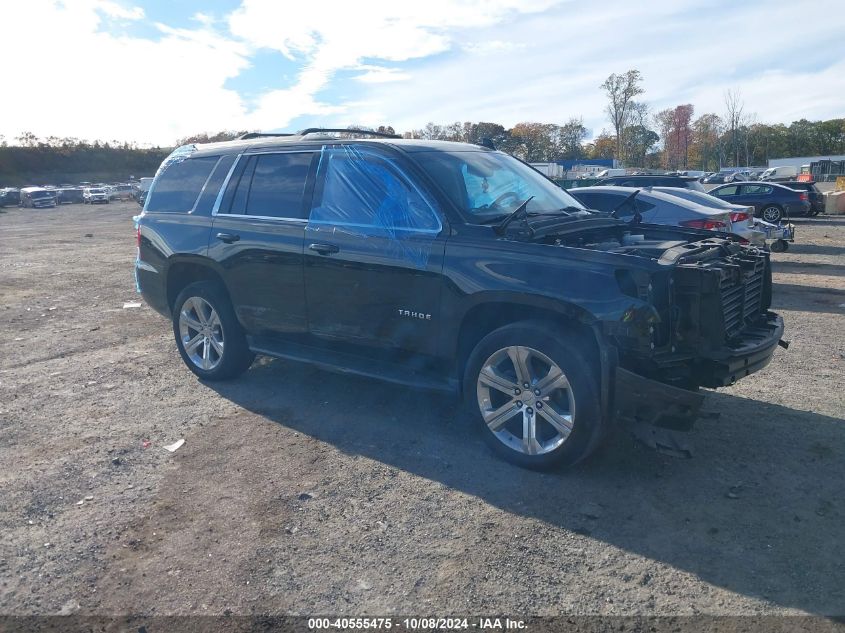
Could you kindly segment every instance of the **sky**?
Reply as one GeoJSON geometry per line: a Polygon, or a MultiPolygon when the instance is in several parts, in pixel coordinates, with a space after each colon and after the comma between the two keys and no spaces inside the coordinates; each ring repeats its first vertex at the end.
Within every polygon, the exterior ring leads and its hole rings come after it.
{"type": "Polygon", "coordinates": [[[0,95],[0,133],[10,144],[26,130],[36,135],[124,141],[166,146],[187,135],[224,130],[294,131],[300,128],[392,125],[398,132],[421,128],[428,122],[493,121],[509,127],[524,120],[559,124],[580,117],[592,136],[611,128],[604,111],[606,100],[599,86],[609,74],[638,68],[644,76],[642,97],[655,110],[691,102],[697,115],[707,112],[724,113],[724,92],[739,90],[747,112],[759,122],[773,123],[845,117],[845,13],[839,0],[817,0],[805,6],[795,0],[602,1],[542,0],[2,0],[0,10],[3,91],[0,95]]]}

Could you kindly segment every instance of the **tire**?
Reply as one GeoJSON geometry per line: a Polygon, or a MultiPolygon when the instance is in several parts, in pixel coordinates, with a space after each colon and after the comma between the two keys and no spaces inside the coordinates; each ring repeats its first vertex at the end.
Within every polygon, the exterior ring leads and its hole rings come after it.
{"type": "Polygon", "coordinates": [[[172,313],[173,330],[178,350],[187,367],[203,380],[214,381],[234,378],[245,372],[253,362],[255,355],[249,350],[245,336],[225,291],[215,282],[202,281],[190,284],[181,291],[174,302],[172,313]],[[196,342],[192,349],[186,343],[196,342]]]}
{"type": "Polygon", "coordinates": [[[768,222],[775,223],[780,221],[783,217],[783,211],[781,207],[777,205],[768,205],[763,207],[761,214],[762,219],[768,222]]]}
{"type": "Polygon", "coordinates": [[[778,239],[773,242],[770,247],[770,251],[778,253],[785,252],[789,249],[789,244],[786,240],[778,239]]]}
{"type": "Polygon", "coordinates": [[[465,406],[490,447],[507,461],[526,468],[541,470],[572,465],[584,459],[597,448],[608,427],[601,414],[598,362],[575,335],[561,333],[561,326],[535,321],[524,321],[499,328],[482,339],[470,355],[464,371],[463,392],[465,406]],[[543,386],[553,378],[555,368],[564,375],[557,382],[558,388],[543,386]],[[525,431],[533,425],[535,438],[525,431]],[[523,370],[516,370],[520,358],[523,370]]]}

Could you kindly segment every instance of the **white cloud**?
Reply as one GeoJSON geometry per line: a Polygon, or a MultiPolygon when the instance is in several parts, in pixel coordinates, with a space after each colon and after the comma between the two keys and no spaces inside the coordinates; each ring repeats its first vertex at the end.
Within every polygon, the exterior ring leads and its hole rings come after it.
{"type": "MultiPolygon", "coordinates": [[[[370,84],[361,101],[382,104],[383,121],[403,131],[429,122],[494,120],[508,126],[524,120],[563,122],[572,117],[583,117],[584,124],[596,134],[609,125],[604,114],[605,99],[599,86],[610,73],[635,68],[642,70],[646,92],[642,97],[655,111],[682,103],[694,103],[697,113],[724,111],[724,90],[741,88],[747,112],[756,112],[758,120],[788,123],[798,118],[828,118],[845,115],[845,61],[829,52],[841,48],[841,26],[834,20],[796,20],[792,2],[749,3],[719,11],[706,21],[699,1],[680,0],[643,9],[641,5],[621,0],[606,0],[600,11],[590,6],[569,4],[538,14],[511,15],[509,19],[482,29],[451,30],[451,38],[461,41],[464,54],[438,57],[413,69],[410,81],[386,85],[370,84]],[[791,24],[775,38],[768,38],[760,25],[791,24]]],[[[817,8],[833,16],[836,3],[828,1],[817,8]]],[[[345,115],[360,119],[357,109],[350,106],[345,115]]]]}
{"type": "Polygon", "coordinates": [[[5,3],[0,12],[0,24],[38,24],[38,43],[27,28],[5,29],[0,42],[0,59],[16,61],[4,64],[4,82],[15,89],[3,96],[0,132],[9,140],[28,130],[42,137],[53,135],[106,140],[130,140],[170,145],[176,138],[200,131],[234,127],[244,122],[245,109],[237,93],[223,88],[224,82],[248,66],[246,46],[205,28],[193,31],[160,26],[161,39],[157,41],[101,32],[105,15],[125,17],[138,14],[132,9],[120,10],[111,2],[69,2],[60,7],[47,0],[29,0],[24,3],[5,3]]]}
{"type": "MultiPolygon", "coordinates": [[[[5,29],[0,45],[5,84],[16,89],[3,97],[0,133],[11,139],[23,131],[46,135],[132,140],[165,144],[187,134],[224,129],[273,129],[287,127],[293,119],[306,118],[316,125],[390,124],[400,131],[423,126],[427,121],[488,120],[508,125],[527,120],[562,122],[575,115],[596,133],[608,126],[603,113],[605,103],[599,85],[608,74],[638,67],[645,77],[643,98],[656,110],[682,103],[694,103],[697,113],[722,112],[725,89],[741,89],[748,113],[755,112],[759,121],[788,122],[798,118],[828,118],[845,115],[845,63],[841,56],[841,19],[796,19],[792,0],[737,4],[709,13],[698,0],[681,0],[644,6],[624,0],[605,0],[601,7],[557,0],[456,0],[281,3],[274,0],[248,0],[224,19],[198,10],[187,28],[148,23],[142,0],[32,0],[0,3],[0,24],[39,24],[39,37],[50,46],[35,45],[27,29],[5,29]],[[257,52],[280,51],[299,66],[294,81],[265,76],[263,83],[274,87],[246,103],[240,94],[223,86],[249,68],[257,52]],[[142,25],[156,28],[156,37],[131,36],[122,29],[142,25]],[[765,35],[771,24],[788,24],[775,38],[765,35]]],[[[836,0],[818,0],[813,15],[839,15],[836,0]]]]}
{"type": "Polygon", "coordinates": [[[402,69],[368,65],[358,66],[358,70],[363,70],[363,73],[354,77],[354,80],[365,83],[384,83],[407,80],[411,78],[410,74],[400,70],[402,69]]]}
{"type": "MultiPolygon", "coordinates": [[[[231,32],[254,47],[279,51],[290,59],[304,60],[305,67],[292,88],[272,92],[263,98],[249,119],[259,127],[281,127],[300,114],[348,114],[348,108],[341,105],[323,103],[317,98],[320,91],[327,87],[338,71],[359,69],[367,59],[398,63],[424,58],[448,51],[455,45],[454,35],[457,29],[477,29],[496,24],[514,14],[541,11],[561,0],[431,0],[425,3],[378,0],[362,3],[335,0],[327,2],[279,3],[274,0],[244,0],[242,6],[229,17],[231,32]]],[[[395,69],[371,69],[356,78],[364,84],[392,83],[410,76],[395,69]]]]}
{"type": "Polygon", "coordinates": [[[100,0],[94,4],[101,11],[111,18],[127,20],[139,20],[143,18],[145,14],[143,8],[135,6],[133,7],[127,7],[112,1],[106,0],[100,0]]]}

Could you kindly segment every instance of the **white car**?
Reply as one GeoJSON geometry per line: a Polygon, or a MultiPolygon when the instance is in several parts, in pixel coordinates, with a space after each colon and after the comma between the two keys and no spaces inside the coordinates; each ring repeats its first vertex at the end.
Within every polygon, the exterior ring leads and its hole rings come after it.
{"type": "Polygon", "coordinates": [[[102,188],[85,188],[83,191],[83,204],[89,204],[102,203],[109,204],[109,195],[106,189],[102,188]]]}

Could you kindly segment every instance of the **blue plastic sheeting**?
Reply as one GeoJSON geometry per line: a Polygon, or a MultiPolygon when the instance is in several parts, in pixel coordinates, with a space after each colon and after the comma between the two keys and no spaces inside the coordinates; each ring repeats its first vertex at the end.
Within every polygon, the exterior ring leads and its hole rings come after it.
{"type": "Polygon", "coordinates": [[[426,269],[431,252],[432,244],[442,229],[435,203],[412,182],[390,158],[369,150],[349,145],[323,149],[318,169],[322,188],[316,192],[315,206],[311,212],[307,230],[324,233],[337,231],[367,238],[375,238],[372,245],[389,257],[406,261],[420,269],[426,269]]]}

